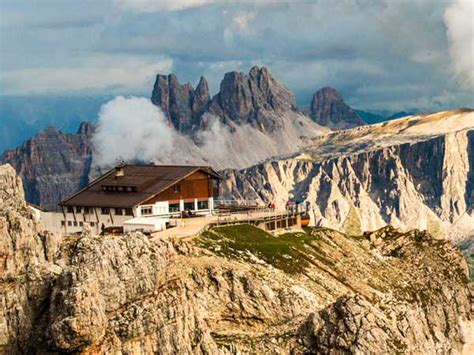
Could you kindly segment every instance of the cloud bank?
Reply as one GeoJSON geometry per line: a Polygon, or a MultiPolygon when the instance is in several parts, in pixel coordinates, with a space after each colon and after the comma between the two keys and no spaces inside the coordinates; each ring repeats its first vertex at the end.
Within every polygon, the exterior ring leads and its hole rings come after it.
{"type": "Polygon", "coordinates": [[[144,87],[152,87],[156,72],[169,72],[173,66],[172,60],[168,58],[158,58],[154,60],[150,60],[125,56],[99,56],[89,58],[72,67],[38,68],[30,68],[13,70],[0,73],[0,82],[4,88],[3,94],[14,95],[36,94],[81,93],[89,94],[96,92],[107,92],[111,94],[130,91],[140,90],[144,87]]]}
{"type": "Polygon", "coordinates": [[[447,29],[447,35],[449,43],[449,50],[453,63],[455,71],[461,80],[466,80],[467,83],[474,87],[474,1],[470,0],[456,0],[445,10],[444,17],[447,29]]]}
{"type": "Polygon", "coordinates": [[[2,16],[0,36],[0,84],[3,95],[45,94],[60,95],[88,92],[104,94],[148,96],[152,88],[149,79],[158,73],[176,72],[181,80],[196,83],[201,75],[206,76],[212,93],[216,93],[224,73],[231,70],[247,71],[254,65],[266,65],[274,76],[287,84],[294,92],[300,106],[309,105],[312,93],[321,87],[329,85],[340,90],[350,105],[367,110],[417,110],[432,111],[472,105],[472,88],[459,83],[471,78],[472,50],[472,0],[435,1],[431,0],[288,1],[260,0],[249,1],[213,0],[138,0],[68,1],[58,0],[38,1],[5,0],[0,2],[2,16]],[[453,64],[456,68],[457,75],[453,75],[453,64]]]}

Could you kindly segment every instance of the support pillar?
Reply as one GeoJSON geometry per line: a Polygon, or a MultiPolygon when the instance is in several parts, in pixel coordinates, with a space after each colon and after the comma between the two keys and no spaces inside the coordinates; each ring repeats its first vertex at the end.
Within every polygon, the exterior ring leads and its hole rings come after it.
{"type": "Polygon", "coordinates": [[[208,204],[209,212],[212,213],[214,209],[214,201],[213,197],[209,197],[208,200],[208,204]]]}

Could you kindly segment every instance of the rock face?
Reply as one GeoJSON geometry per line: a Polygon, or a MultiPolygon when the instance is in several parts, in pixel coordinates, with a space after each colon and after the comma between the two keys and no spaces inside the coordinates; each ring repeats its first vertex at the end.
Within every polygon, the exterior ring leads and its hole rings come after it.
{"type": "Polygon", "coordinates": [[[365,123],[355,110],[347,105],[338,91],[330,87],[325,87],[314,93],[310,106],[310,115],[314,121],[321,125],[336,129],[346,129],[365,125],[365,123]]]}
{"type": "Polygon", "coordinates": [[[206,113],[216,116],[224,123],[232,122],[238,125],[248,124],[260,130],[273,132],[281,127],[275,117],[298,111],[297,110],[292,92],[281,83],[273,78],[265,67],[253,67],[247,75],[240,72],[230,72],[225,74],[220,86],[220,91],[210,100],[207,81],[202,77],[195,91],[190,84],[181,85],[174,74],[157,76],[151,99],[154,104],[160,107],[165,112],[176,129],[181,132],[189,133],[193,127],[196,130],[205,130],[209,128],[209,121],[205,118],[206,113]]]}
{"type": "Polygon", "coordinates": [[[167,76],[158,74],[156,78],[151,98],[152,103],[160,107],[167,116],[174,127],[179,132],[184,133],[188,133],[199,118],[210,99],[207,81],[202,77],[195,91],[189,83],[181,85],[175,75],[171,74],[167,76]]]}
{"type": "Polygon", "coordinates": [[[271,201],[283,207],[287,200],[307,201],[310,205],[314,225],[331,227],[351,233],[376,229],[389,224],[405,230],[416,228],[429,230],[434,236],[448,236],[454,241],[474,236],[473,189],[473,156],[474,132],[472,112],[459,113],[455,112],[396,121],[343,133],[325,137],[304,149],[302,154],[293,158],[264,163],[244,170],[228,171],[223,193],[226,198],[253,199],[267,203],[271,201]],[[453,128],[449,132],[444,126],[453,128]]]}
{"type": "Polygon", "coordinates": [[[242,353],[321,353],[352,352],[461,353],[473,335],[463,331],[465,325],[473,325],[472,296],[467,275],[467,264],[457,249],[449,242],[432,239],[426,232],[401,233],[390,227],[355,238],[327,229],[314,229],[277,238],[251,226],[215,228],[187,241],[167,241],[134,233],[122,236],[95,236],[86,231],[79,237],[68,237],[60,241],[35,222],[22,197],[21,184],[11,167],[1,166],[0,171],[0,229],[3,237],[0,246],[3,268],[0,279],[0,351],[8,354],[67,352],[90,354],[126,353],[148,354],[205,353],[237,354],[242,353]],[[281,252],[275,254],[267,243],[281,252]]]}
{"type": "Polygon", "coordinates": [[[55,210],[60,201],[87,184],[91,167],[92,151],[90,140],[93,130],[90,123],[85,122],[80,125],[77,134],[63,133],[52,127],[47,128],[14,150],[7,150],[0,158],[0,162],[11,164],[22,178],[27,201],[40,205],[45,208],[55,210]]]}
{"type": "Polygon", "coordinates": [[[53,261],[59,246],[59,239],[50,233],[43,231],[41,227],[34,219],[32,212],[27,206],[24,199],[21,180],[17,177],[13,168],[8,165],[0,165],[0,313],[0,353],[11,354],[18,353],[26,353],[27,345],[36,335],[36,318],[43,310],[45,306],[44,302],[49,296],[51,289],[51,283],[59,267],[54,265],[53,261]]]}
{"type": "Polygon", "coordinates": [[[209,112],[221,118],[225,121],[230,120],[240,124],[250,124],[268,130],[276,129],[273,126],[275,122],[273,118],[274,114],[296,111],[296,107],[292,92],[281,83],[274,79],[265,67],[259,68],[254,66],[250,71],[248,75],[238,72],[234,72],[226,73],[221,83],[219,92],[212,100],[209,108],[209,112]]]}

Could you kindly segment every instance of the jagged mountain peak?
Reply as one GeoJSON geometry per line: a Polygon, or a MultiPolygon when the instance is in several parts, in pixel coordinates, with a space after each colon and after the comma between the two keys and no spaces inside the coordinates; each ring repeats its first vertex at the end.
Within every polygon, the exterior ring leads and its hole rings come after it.
{"type": "Polygon", "coordinates": [[[316,97],[319,92],[320,95],[324,95],[333,97],[335,99],[344,101],[342,96],[340,92],[334,88],[330,86],[325,86],[315,92],[316,97]]]}
{"type": "Polygon", "coordinates": [[[293,94],[284,84],[273,78],[269,71],[266,67],[253,66],[247,74],[236,71],[226,72],[221,82],[219,92],[210,100],[209,87],[205,78],[201,77],[195,90],[191,84],[180,84],[175,74],[161,75],[157,75],[151,98],[152,102],[161,108],[175,128],[182,133],[189,133],[197,129],[206,129],[209,120],[202,120],[203,114],[207,112],[217,117],[223,122],[233,122],[237,124],[250,124],[262,130],[274,130],[276,125],[274,114],[279,114],[290,111],[296,111],[296,106],[293,94]]]}
{"type": "Polygon", "coordinates": [[[154,85],[151,97],[152,103],[160,107],[171,123],[177,131],[187,133],[192,129],[194,123],[208,103],[210,99],[207,81],[202,77],[196,89],[196,91],[190,83],[181,84],[175,74],[172,73],[167,75],[158,74],[154,85]]]}
{"type": "Polygon", "coordinates": [[[0,162],[10,164],[16,171],[21,172],[27,200],[31,202],[51,210],[57,209],[57,203],[86,184],[91,167],[92,147],[90,140],[92,135],[93,125],[87,122],[82,122],[76,134],[70,133],[64,133],[51,126],[47,127],[36,135],[15,149],[6,150],[0,157],[0,162]]]}
{"type": "Polygon", "coordinates": [[[342,129],[351,128],[363,125],[365,125],[365,123],[355,110],[348,106],[345,102],[341,94],[335,89],[329,86],[327,86],[320,89],[314,93],[310,106],[310,115],[315,122],[328,127],[336,129],[342,129]]]}
{"type": "Polygon", "coordinates": [[[201,76],[198,84],[196,88],[196,91],[201,91],[203,90],[208,91],[208,83],[205,77],[201,76]]]}
{"type": "Polygon", "coordinates": [[[271,124],[266,113],[292,111],[296,110],[293,94],[285,85],[272,77],[266,67],[252,67],[247,75],[241,72],[234,71],[226,73],[220,85],[220,91],[212,100],[210,107],[210,112],[225,119],[239,123],[262,124],[267,125],[271,124]]]}

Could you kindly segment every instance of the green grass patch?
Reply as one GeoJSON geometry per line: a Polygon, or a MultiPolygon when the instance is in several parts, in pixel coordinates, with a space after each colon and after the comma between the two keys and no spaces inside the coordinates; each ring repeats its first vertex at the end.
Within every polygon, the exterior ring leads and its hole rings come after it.
{"type": "Polygon", "coordinates": [[[260,260],[286,272],[293,274],[303,272],[309,264],[307,259],[308,255],[318,252],[313,242],[318,238],[306,232],[290,233],[286,233],[278,236],[274,236],[256,227],[245,224],[239,225],[216,227],[203,233],[196,241],[197,245],[212,251],[216,254],[222,256],[250,262],[256,263],[260,260]]]}

